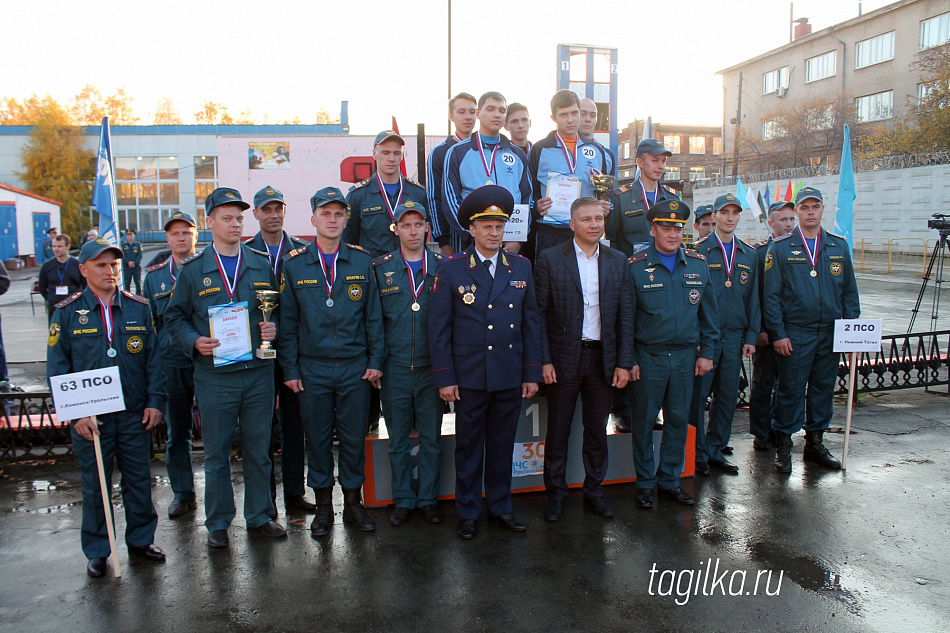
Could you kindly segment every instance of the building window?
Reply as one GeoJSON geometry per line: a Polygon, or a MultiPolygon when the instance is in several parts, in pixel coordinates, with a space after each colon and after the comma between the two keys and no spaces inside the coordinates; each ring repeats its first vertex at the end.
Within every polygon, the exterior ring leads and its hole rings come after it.
{"type": "Polygon", "coordinates": [[[626,178],[630,177],[630,171],[628,170],[623,170],[625,171],[621,171],[621,178],[626,178]]]}
{"type": "Polygon", "coordinates": [[[663,141],[665,146],[667,150],[674,154],[680,154],[680,135],[663,135],[663,141]]]}
{"type": "Polygon", "coordinates": [[[204,228],[204,203],[206,198],[217,186],[218,181],[217,166],[217,156],[194,156],[195,176],[195,193],[196,213],[195,215],[199,228],[204,228]]]}
{"type": "Polygon", "coordinates": [[[895,32],[893,31],[856,43],[855,55],[855,68],[858,69],[893,59],[894,58],[895,38],[895,32]]]}
{"type": "Polygon", "coordinates": [[[622,144],[622,155],[623,159],[630,159],[630,143],[631,142],[627,141],[622,144]]]}
{"type": "Polygon", "coordinates": [[[694,182],[701,179],[705,178],[705,167],[689,167],[689,176],[690,182],[694,182]]]}
{"type": "Polygon", "coordinates": [[[116,195],[118,207],[118,220],[120,229],[130,228],[137,231],[161,231],[165,219],[179,209],[179,167],[177,157],[138,156],[136,157],[115,157],[116,195]]]}
{"type": "Polygon", "coordinates": [[[667,181],[674,181],[680,179],[680,168],[677,166],[672,166],[674,167],[667,166],[665,171],[664,178],[667,181]]]}
{"type": "Polygon", "coordinates": [[[950,12],[948,12],[923,21],[921,21],[920,38],[920,49],[923,49],[940,45],[950,41],[950,12]]]}
{"type": "Polygon", "coordinates": [[[789,67],[787,66],[763,74],[763,95],[777,92],[779,88],[788,89],[789,67]]]}
{"type": "Polygon", "coordinates": [[[881,120],[891,118],[893,114],[893,90],[860,97],[855,99],[856,115],[856,121],[860,123],[881,120]]]}
{"type": "Polygon", "coordinates": [[[762,121],[762,141],[768,141],[784,135],[784,128],[780,121],[772,119],[762,121]]]}
{"type": "Polygon", "coordinates": [[[713,155],[720,155],[722,152],[722,138],[717,136],[718,137],[713,137],[713,155]]]}
{"type": "Polygon", "coordinates": [[[933,90],[933,84],[919,83],[918,86],[918,104],[922,102],[930,95],[933,90]]]}
{"type": "Polygon", "coordinates": [[[836,51],[832,51],[807,59],[805,63],[805,83],[807,83],[834,76],[836,73],[836,51]]]}
{"type": "Polygon", "coordinates": [[[689,136],[689,154],[706,154],[705,143],[705,136],[689,136]]]}

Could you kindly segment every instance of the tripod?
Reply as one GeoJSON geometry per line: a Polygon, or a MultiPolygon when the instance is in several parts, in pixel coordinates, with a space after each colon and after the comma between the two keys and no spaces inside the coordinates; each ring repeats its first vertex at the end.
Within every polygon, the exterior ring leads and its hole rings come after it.
{"type": "Polygon", "coordinates": [[[938,228],[939,238],[935,245],[926,271],[923,277],[920,291],[908,326],[907,333],[911,333],[925,293],[927,285],[933,272],[935,281],[931,317],[931,326],[930,331],[936,331],[939,312],[940,295],[944,271],[945,257],[950,248],[950,228],[938,228]]]}

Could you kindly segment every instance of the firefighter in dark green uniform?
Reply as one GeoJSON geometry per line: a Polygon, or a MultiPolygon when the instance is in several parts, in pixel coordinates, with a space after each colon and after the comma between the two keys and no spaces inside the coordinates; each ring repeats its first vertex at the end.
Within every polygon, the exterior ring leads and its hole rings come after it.
{"type": "Polygon", "coordinates": [[[859,296],[848,245],[844,238],[821,229],[821,220],[824,208],[822,193],[813,187],[803,187],[795,197],[799,225],[792,233],[774,240],[767,253],[764,268],[763,316],[767,333],[778,356],[778,389],[773,423],[777,441],[775,469],[783,473],[791,472],[791,436],[804,426],[806,439],[802,458],[831,469],[840,469],[841,465],[823,444],[823,433],[829,427],[833,413],[833,398],[840,354],[834,351],[834,322],[838,319],[854,319],[860,316],[859,296]]]}
{"type": "Polygon", "coordinates": [[[651,223],[654,242],[648,249],[630,258],[629,267],[634,294],[635,320],[635,359],[629,391],[632,416],[632,435],[638,507],[649,508],[654,505],[652,488],[657,484],[661,493],[684,505],[696,503],[679,485],[687,434],[687,419],[694,376],[701,376],[712,370],[719,336],[716,296],[710,285],[709,271],[704,256],[682,248],[683,229],[690,212],[688,206],[676,200],[664,200],[652,206],[646,217],[651,223]],[[659,464],[654,459],[653,426],[660,408],[665,412],[659,464]]]}
{"type": "Polygon", "coordinates": [[[98,416],[98,427],[87,417],[72,421],[71,432],[75,455],[79,463],[83,501],[81,540],[83,551],[88,560],[87,573],[94,578],[104,575],[110,550],[92,434],[99,434],[107,485],[111,485],[114,462],[122,474],[121,489],[126,521],[125,540],[130,553],[155,561],[165,561],[165,553],[153,544],[157,517],[151,498],[150,453],[152,428],[159,423],[165,397],[159,354],[150,310],[146,300],[129,292],[116,292],[121,252],[102,237],[86,242],[79,253],[80,270],[87,281],[87,287],[57,304],[50,326],[47,356],[47,375],[53,376],[118,366],[126,410],[98,416]]]}
{"type": "Polygon", "coordinates": [[[316,191],[311,200],[312,222],[317,231],[314,242],[291,252],[284,259],[281,283],[280,333],[277,356],[284,372],[285,384],[298,394],[308,449],[308,484],[315,490],[316,514],[311,525],[311,535],[317,537],[328,534],[333,523],[332,490],[334,483],[333,438],[335,431],[339,439],[339,478],[344,498],[343,521],[363,531],[375,530],[375,523],[362,505],[361,490],[364,480],[366,422],[370,385],[379,387],[386,352],[380,303],[371,257],[362,248],[341,243],[348,208],[341,191],[333,186],[316,191]]]}
{"type": "Polygon", "coordinates": [[[205,457],[205,510],[209,546],[221,549],[230,545],[227,530],[235,515],[230,465],[230,451],[235,430],[239,430],[243,457],[244,513],[247,529],[272,537],[286,537],[286,530],[270,518],[277,512],[270,495],[269,478],[272,465],[268,454],[275,397],[272,360],[259,358],[254,352],[262,343],[276,339],[275,322],[265,323],[255,294],[259,290],[277,290],[278,286],[267,256],[241,243],[244,212],[249,206],[235,189],[217,188],[205,200],[206,222],[212,234],[212,244],[191,258],[184,260],[165,314],[165,323],[174,344],[191,357],[195,365],[194,380],[196,399],[200,410],[205,457]],[[251,347],[215,357],[214,350],[222,344],[210,332],[209,309],[223,310],[227,306],[239,317],[245,312],[251,347]]]}
{"type": "Polygon", "coordinates": [[[125,233],[126,239],[120,243],[123,251],[123,279],[127,290],[132,291],[132,282],[135,281],[135,293],[142,294],[141,264],[143,256],[142,246],[139,242],[135,241],[135,231],[129,228],[125,233]]]}
{"type": "Polygon", "coordinates": [[[436,505],[438,492],[441,457],[441,436],[442,402],[433,383],[428,343],[428,317],[429,297],[442,255],[427,251],[426,240],[429,226],[425,208],[409,200],[395,209],[396,233],[400,240],[400,249],[374,260],[374,268],[384,320],[387,354],[381,390],[389,436],[389,454],[392,473],[392,490],[395,509],[390,519],[393,525],[403,525],[413,509],[420,508],[426,521],[438,524],[442,519],[436,505]],[[413,491],[413,464],[410,436],[414,422],[418,429],[418,492],[413,491]]]}

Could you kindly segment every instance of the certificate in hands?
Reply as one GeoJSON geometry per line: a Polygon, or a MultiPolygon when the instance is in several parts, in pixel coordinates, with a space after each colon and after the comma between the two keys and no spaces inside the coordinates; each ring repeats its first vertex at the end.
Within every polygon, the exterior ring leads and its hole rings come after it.
{"type": "Polygon", "coordinates": [[[252,347],[250,329],[248,303],[242,302],[209,307],[209,315],[210,335],[219,341],[220,345],[213,349],[213,362],[216,367],[252,360],[252,347]]]}
{"type": "Polygon", "coordinates": [[[552,199],[552,205],[541,221],[545,223],[563,223],[569,221],[571,204],[580,197],[581,189],[581,181],[576,176],[549,171],[545,195],[552,199]]]}

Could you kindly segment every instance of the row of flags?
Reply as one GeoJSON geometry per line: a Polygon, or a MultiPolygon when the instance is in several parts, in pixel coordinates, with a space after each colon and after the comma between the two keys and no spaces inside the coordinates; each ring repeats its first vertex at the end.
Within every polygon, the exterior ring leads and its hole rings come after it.
{"type": "Polygon", "coordinates": [[[744,184],[741,179],[737,177],[737,187],[736,196],[743,204],[743,209],[750,209],[760,221],[765,221],[769,207],[773,202],[784,201],[792,202],[800,189],[805,186],[803,181],[794,184],[790,179],[786,184],[784,196],[781,182],[776,184],[774,198],[771,192],[770,183],[766,183],[764,191],[755,191],[744,184]]]}

